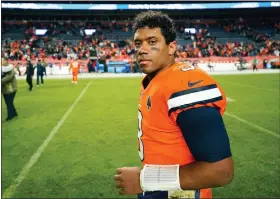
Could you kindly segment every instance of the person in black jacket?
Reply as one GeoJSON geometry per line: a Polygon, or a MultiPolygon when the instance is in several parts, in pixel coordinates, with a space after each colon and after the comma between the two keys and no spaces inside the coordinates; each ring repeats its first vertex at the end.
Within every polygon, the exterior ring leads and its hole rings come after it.
{"type": "Polygon", "coordinates": [[[44,80],[43,77],[45,73],[46,75],[46,72],[45,67],[44,67],[42,62],[40,61],[42,60],[38,60],[37,67],[36,66],[37,70],[37,85],[38,87],[40,83],[39,78],[41,79],[41,83],[42,85],[44,84],[44,80]]]}
{"type": "Polygon", "coordinates": [[[28,83],[29,87],[29,91],[32,91],[33,88],[33,84],[32,80],[34,73],[34,69],[33,65],[29,59],[27,62],[26,70],[25,75],[26,73],[26,82],[28,83]]]}

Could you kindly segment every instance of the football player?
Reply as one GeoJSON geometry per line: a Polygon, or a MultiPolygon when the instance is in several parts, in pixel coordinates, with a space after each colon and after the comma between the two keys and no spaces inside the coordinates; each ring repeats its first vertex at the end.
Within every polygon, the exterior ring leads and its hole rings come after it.
{"type": "Polygon", "coordinates": [[[226,107],[226,99],[225,94],[215,80],[202,70],[186,63],[176,62],[174,55],[177,49],[176,38],[176,31],[172,20],[165,13],[154,11],[147,11],[138,15],[135,19],[134,32],[134,39],[137,61],[142,70],[146,75],[142,80],[138,111],[138,143],[139,157],[143,164],[143,168],[133,167],[127,167],[117,168],[114,178],[115,185],[121,195],[130,194],[138,194],[138,198],[212,198],[211,188],[223,186],[231,182],[234,174],[234,168],[228,135],[222,117],[226,107]]]}

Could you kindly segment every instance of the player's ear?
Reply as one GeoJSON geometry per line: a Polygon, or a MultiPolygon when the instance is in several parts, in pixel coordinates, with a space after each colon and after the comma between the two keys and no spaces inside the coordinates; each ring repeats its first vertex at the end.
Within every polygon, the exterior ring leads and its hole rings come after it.
{"type": "Polygon", "coordinates": [[[169,44],[169,55],[174,55],[177,49],[177,42],[175,41],[171,42],[169,44]]]}

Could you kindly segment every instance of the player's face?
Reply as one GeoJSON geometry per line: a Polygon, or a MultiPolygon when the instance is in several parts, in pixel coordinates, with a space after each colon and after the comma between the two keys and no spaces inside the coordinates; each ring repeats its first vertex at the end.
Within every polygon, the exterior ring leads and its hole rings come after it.
{"type": "Polygon", "coordinates": [[[177,45],[175,41],[167,45],[165,42],[165,39],[161,32],[161,28],[150,28],[147,27],[139,29],[135,32],[134,38],[136,57],[137,62],[142,70],[146,74],[152,74],[162,69],[171,63],[174,58],[173,54],[175,53],[177,45]]]}

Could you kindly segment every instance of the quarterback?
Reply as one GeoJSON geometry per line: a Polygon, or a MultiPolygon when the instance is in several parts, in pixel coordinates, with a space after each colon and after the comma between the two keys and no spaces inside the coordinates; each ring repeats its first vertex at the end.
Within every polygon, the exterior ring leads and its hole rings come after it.
{"type": "Polygon", "coordinates": [[[177,49],[175,28],[172,20],[165,13],[154,11],[148,11],[136,15],[134,29],[134,40],[137,60],[145,76],[142,81],[138,106],[138,147],[139,157],[142,162],[142,167],[127,167],[117,168],[114,178],[115,185],[121,195],[137,194],[139,198],[212,198],[211,188],[218,187],[228,184],[232,181],[234,173],[234,165],[231,152],[229,138],[222,117],[226,107],[226,95],[214,79],[202,70],[187,63],[176,62],[174,55],[177,49]]]}

